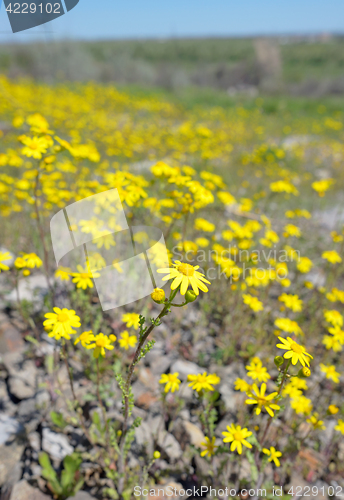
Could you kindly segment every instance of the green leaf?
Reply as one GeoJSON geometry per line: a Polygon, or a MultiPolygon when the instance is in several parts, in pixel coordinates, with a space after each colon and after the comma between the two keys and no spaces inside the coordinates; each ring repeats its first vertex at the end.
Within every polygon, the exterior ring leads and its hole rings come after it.
{"type": "Polygon", "coordinates": [[[62,429],[68,424],[61,413],[58,413],[54,411],[53,410],[50,414],[50,417],[53,423],[58,427],[62,429]]]}

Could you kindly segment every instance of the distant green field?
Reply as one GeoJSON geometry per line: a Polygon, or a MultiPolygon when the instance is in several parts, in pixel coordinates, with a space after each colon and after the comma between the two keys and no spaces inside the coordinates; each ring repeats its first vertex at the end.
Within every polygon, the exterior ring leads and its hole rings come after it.
{"type": "Polygon", "coordinates": [[[43,80],[64,80],[81,81],[94,80],[102,82],[114,81],[120,84],[138,84],[148,86],[157,86],[169,89],[198,86],[253,94],[257,91],[313,96],[344,94],[344,37],[290,38],[249,39],[182,39],[135,41],[66,42],[22,45],[0,45],[0,71],[11,77],[28,76],[43,80]]]}

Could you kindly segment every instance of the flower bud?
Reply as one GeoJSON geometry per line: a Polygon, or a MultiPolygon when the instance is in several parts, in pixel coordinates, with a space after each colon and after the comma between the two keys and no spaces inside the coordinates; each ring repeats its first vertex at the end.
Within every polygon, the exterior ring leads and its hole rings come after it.
{"type": "Polygon", "coordinates": [[[163,303],[165,299],[165,294],[164,290],[159,288],[155,288],[153,292],[151,293],[151,297],[153,301],[159,304],[163,303]]]}
{"type": "Polygon", "coordinates": [[[188,290],[185,295],[185,299],[186,303],[189,303],[195,301],[197,298],[197,296],[193,290],[188,290]]]}
{"type": "Polygon", "coordinates": [[[281,356],[277,356],[274,358],[274,362],[276,366],[277,367],[278,367],[282,366],[284,362],[284,358],[281,356]]]}
{"type": "Polygon", "coordinates": [[[158,459],[162,456],[161,455],[159,451],[155,451],[153,454],[154,459],[158,459]]]}
{"type": "Polygon", "coordinates": [[[297,376],[300,378],[307,378],[311,376],[311,371],[308,367],[304,367],[299,371],[297,376]]]}

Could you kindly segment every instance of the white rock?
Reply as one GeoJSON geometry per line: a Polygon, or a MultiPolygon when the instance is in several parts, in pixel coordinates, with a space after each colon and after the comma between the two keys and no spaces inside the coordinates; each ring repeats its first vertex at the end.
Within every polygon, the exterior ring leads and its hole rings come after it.
{"type": "Polygon", "coordinates": [[[15,419],[4,414],[0,414],[0,445],[5,443],[16,435],[23,433],[24,429],[22,425],[15,419]]]}
{"type": "Polygon", "coordinates": [[[65,435],[53,432],[49,428],[45,427],[42,434],[42,449],[48,453],[51,457],[58,460],[62,460],[66,456],[70,454],[74,451],[73,447],[69,443],[67,438],[65,435]]]}
{"type": "Polygon", "coordinates": [[[192,374],[196,374],[203,373],[205,370],[200,367],[196,364],[192,362],[181,360],[177,360],[172,364],[171,369],[171,373],[179,372],[179,377],[182,381],[183,380],[187,379],[187,376],[192,374]]]}

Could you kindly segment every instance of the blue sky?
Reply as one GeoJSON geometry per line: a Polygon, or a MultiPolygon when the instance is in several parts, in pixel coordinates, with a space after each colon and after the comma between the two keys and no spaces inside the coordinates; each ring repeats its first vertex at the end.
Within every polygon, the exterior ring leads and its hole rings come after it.
{"type": "Polygon", "coordinates": [[[0,42],[24,42],[36,39],[44,41],[66,38],[92,39],[131,38],[164,38],[189,36],[193,37],[206,36],[238,36],[268,34],[312,33],[327,32],[344,33],[344,0],[190,0],[175,0],[171,1],[161,0],[80,0],[79,4],[69,13],[43,26],[35,28],[22,33],[12,34],[3,4],[0,10],[0,42]]]}

